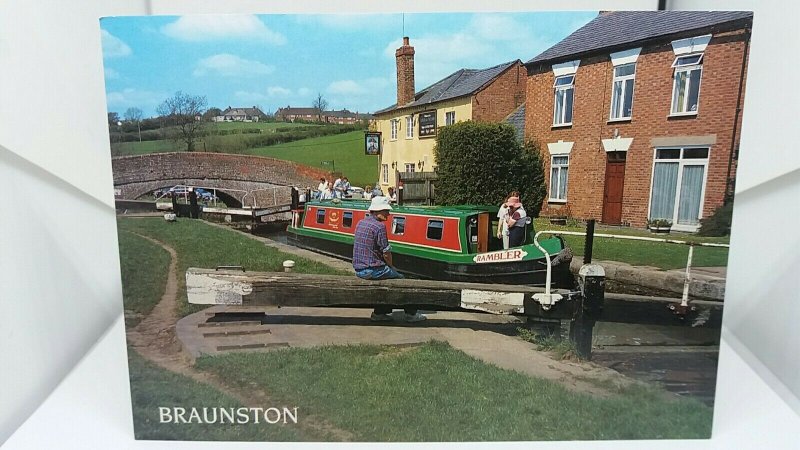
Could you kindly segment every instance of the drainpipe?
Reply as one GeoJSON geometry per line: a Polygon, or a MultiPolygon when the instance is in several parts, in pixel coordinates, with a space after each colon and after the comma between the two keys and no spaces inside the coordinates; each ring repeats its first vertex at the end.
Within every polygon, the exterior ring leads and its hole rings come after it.
{"type": "MultiPolygon", "coordinates": [[[[745,45],[743,53],[743,58],[741,67],[735,115],[733,123],[733,129],[731,139],[731,146],[728,161],[725,190],[723,204],[727,204],[731,196],[731,178],[732,166],[736,149],[736,137],[738,129],[739,118],[741,111],[742,92],[748,54],[751,31],[749,26],[746,26],[744,31],[745,37],[745,45]]],[[[738,161],[738,154],[736,158],[738,161]]]]}

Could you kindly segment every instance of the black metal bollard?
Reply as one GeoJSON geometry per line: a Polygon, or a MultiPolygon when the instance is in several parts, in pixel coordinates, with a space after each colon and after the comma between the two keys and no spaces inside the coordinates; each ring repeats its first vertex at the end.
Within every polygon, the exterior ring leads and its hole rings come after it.
{"type": "Polygon", "coordinates": [[[291,190],[291,206],[290,206],[292,210],[297,210],[299,206],[299,192],[296,188],[292,187],[291,190]]]}
{"type": "Polygon", "coordinates": [[[593,247],[593,241],[595,226],[595,219],[588,219],[586,227],[586,233],[584,251],[584,264],[591,264],[592,259],[593,247]]]}
{"type": "Polygon", "coordinates": [[[581,299],[581,304],[577,306],[575,315],[570,324],[570,340],[576,345],[576,351],[581,358],[591,360],[592,338],[593,328],[596,322],[601,317],[604,301],[605,277],[604,269],[601,265],[585,264],[579,271],[579,281],[582,294],[581,299]]]}

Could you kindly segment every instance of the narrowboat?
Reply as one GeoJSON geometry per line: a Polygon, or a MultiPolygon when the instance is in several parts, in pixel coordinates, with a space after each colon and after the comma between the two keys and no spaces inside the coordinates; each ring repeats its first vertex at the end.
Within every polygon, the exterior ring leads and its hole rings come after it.
{"type": "MultiPolygon", "coordinates": [[[[517,284],[544,286],[546,278],[546,261],[544,255],[533,243],[533,226],[527,224],[526,240],[523,245],[505,250],[496,235],[498,207],[473,205],[455,206],[393,206],[386,224],[388,239],[392,247],[393,263],[399,271],[408,277],[463,282],[517,284]]],[[[369,215],[369,200],[310,200],[300,209],[294,210],[291,224],[287,228],[289,243],[321,253],[345,259],[352,260],[354,233],[358,222],[369,215]]],[[[569,269],[571,254],[560,237],[552,237],[539,242],[554,260],[552,268],[551,287],[569,289],[574,288],[574,279],[569,269]]]]}

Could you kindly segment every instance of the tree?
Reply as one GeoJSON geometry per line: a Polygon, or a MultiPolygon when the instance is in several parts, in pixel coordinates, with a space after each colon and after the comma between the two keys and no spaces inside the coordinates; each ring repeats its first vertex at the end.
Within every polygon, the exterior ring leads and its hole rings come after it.
{"type": "Polygon", "coordinates": [[[312,105],[318,116],[318,121],[323,122],[323,115],[328,106],[328,102],[320,92],[318,94],[312,105]]]}
{"type": "Polygon", "coordinates": [[[143,113],[141,109],[134,107],[130,107],[125,111],[124,116],[126,121],[132,122],[136,122],[137,126],[139,141],[140,142],[142,141],[141,136],[141,128],[140,123],[143,116],[143,113]]]}
{"type": "Polygon", "coordinates": [[[115,112],[108,112],[107,115],[108,125],[111,126],[115,126],[120,121],[119,114],[115,112]]]}
{"type": "Polygon", "coordinates": [[[178,128],[176,139],[185,142],[187,146],[187,151],[194,151],[195,144],[202,132],[205,123],[200,119],[205,111],[207,103],[205,96],[195,96],[177,91],[174,96],[167,99],[157,108],[157,112],[171,124],[178,128]]]}
{"type": "Polygon", "coordinates": [[[438,175],[436,186],[436,202],[443,205],[466,204],[487,204],[498,205],[503,202],[511,191],[518,191],[529,216],[534,217],[538,215],[546,192],[541,156],[535,143],[522,144],[516,139],[514,128],[508,124],[486,123],[467,121],[439,128],[434,149],[438,175]]]}

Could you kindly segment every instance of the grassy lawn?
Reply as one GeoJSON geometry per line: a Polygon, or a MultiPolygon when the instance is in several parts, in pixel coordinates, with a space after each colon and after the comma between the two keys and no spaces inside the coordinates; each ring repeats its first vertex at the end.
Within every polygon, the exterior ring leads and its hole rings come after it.
{"type": "Polygon", "coordinates": [[[352,185],[362,187],[373,184],[378,180],[379,168],[378,170],[379,156],[366,156],[363,149],[364,131],[355,131],[349,133],[306,139],[289,143],[249,149],[245,152],[255,155],[272,157],[283,160],[287,160],[327,170],[334,170],[333,166],[323,165],[322,161],[334,161],[335,170],[342,173],[349,178],[352,185]]]}
{"type": "MultiPolygon", "coordinates": [[[[296,262],[295,271],[305,273],[352,275],[329,267],[323,264],[284,253],[266,246],[237,232],[216,227],[199,220],[183,219],[173,223],[166,222],[161,218],[125,218],[119,217],[118,226],[121,235],[128,231],[151,237],[173,247],[178,254],[179,315],[184,316],[200,310],[207,306],[188,304],[186,295],[185,272],[188,267],[211,268],[223,265],[233,265],[242,266],[249,271],[283,271],[282,262],[288,258],[296,262]]],[[[123,286],[130,284],[152,283],[134,270],[127,274],[123,272],[123,286]]],[[[126,245],[129,241],[120,239],[120,245],[126,245]]],[[[129,250],[123,249],[120,254],[130,254],[129,250]]]]}
{"type": "Polygon", "coordinates": [[[157,140],[153,141],[132,142],[114,143],[111,144],[111,157],[137,155],[153,153],[175,152],[184,150],[185,145],[169,140],[157,140]]]}
{"type": "MultiPolygon", "coordinates": [[[[593,248],[593,259],[625,262],[629,264],[651,266],[663,269],[676,269],[685,267],[688,255],[688,246],[673,244],[601,238],[595,238],[593,248]]],[[[696,242],[729,243],[729,238],[705,237],[675,232],[668,234],[654,234],[644,230],[620,228],[610,228],[596,227],[595,233],[628,235],[696,242]]],[[[700,247],[695,247],[693,254],[692,265],[699,267],[727,266],[728,254],[728,248],[700,247]]],[[[559,226],[550,224],[548,220],[539,218],[534,221],[535,230],[560,230],[585,232],[585,226],[559,226]]],[[[572,249],[575,255],[583,255],[585,240],[584,236],[565,236],[565,240],[572,249]]]]}
{"type": "Polygon", "coordinates": [[[134,351],[129,349],[128,358],[135,437],[138,439],[177,440],[198,440],[289,441],[308,440],[302,438],[296,430],[287,425],[278,424],[272,425],[234,424],[214,425],[191,423],[186,424],[160,423],[159,406],[169,407],[178,406],[187,408],[220,407],[242,407],[236,400],[206,385],[197,382],[187,377],[175,374],[152,365],[134,351]]]}
{"type": "Polygon", "coordinates": [[[159,301],[165,289],[170,261],[169,253],[161,247],[147,240],[128,232],[120,231],[119,236],[119,244],[121,271],[123,283],[123,294],[124,310],[134,312],[137,317],[126,317],[126,325],[133,327],[141,321],[141,316],[147,315],[159,301]]]}
{"type": "Polygon", "coordinates": [[[694,438],[709,438],[711,430],[712,409],[692,399],[667,400],[655,389],[637,387],[623,389],[610,398],[598,398],[569,391],[557,383],[531,377],[483,363],[444,343],[432,342],[419,347],[404,350],[390,347],[356,346],[284,350],[255,354],[232,354],[198,359],[197,368],[215,373],[240,389],[264,389],[299,407],[299,411],[321,415],[337,427],[352,432],[357,441],[487,441],[694,438]]]}

